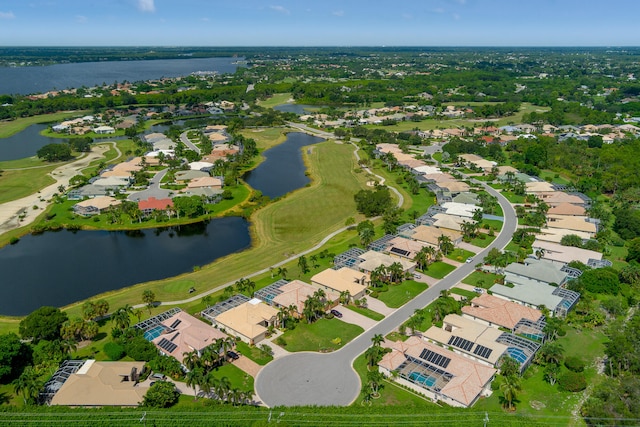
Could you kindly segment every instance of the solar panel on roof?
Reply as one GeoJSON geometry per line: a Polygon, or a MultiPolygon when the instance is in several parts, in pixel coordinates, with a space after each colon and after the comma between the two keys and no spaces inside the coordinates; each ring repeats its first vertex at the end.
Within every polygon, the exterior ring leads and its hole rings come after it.
{"type": "Polygon", "coordinates": [[[180,333],[179,332],[175,334],[170,340],[172,343],[175,339],[176,338],[177,338],[180,333]]]}
{"type": "Polygon", "coordinates": [[[395,247],[390,248],[390,252],[399,254],[399,255],[403,256],[407,256],[411,253],[409,251],[395,247]]]}
{"type": "Polygon", "coordinates": [[[159,347],[169,353],[173,352],[177,347],[177,344],[174,343],[170,341],[165,338],[163,338],[158,344],[159,347]]]}
{"type": "Polygon", "coordinates": [[[470,351],[474,344],[474,343],[470,341],[460,337],[455,336],[451,336],[451,337],[448,342],[448,344],[462,349],[465,351],[470,351]]]}
{"type": "Polygon", "coordinates": [[[181,322],[181,321],[182,320],[178,319],[172,323],[170,327],[171,329],[175,329],[181,322]]]}
{"type": "Polygon", "coordinates": [[[486,359],[491,355],[492,351],[492,349],[486,347],[481,345],[477,345],[473,352],[475,354],[482,358],[486,359]]]}
{"type": "Polygon", "coordinates": [[[420,357],[421,358],[426,361],[434,364],[443,368],[447,367],[451,360],[450,358],[441,355],[425,348],[422,351],[420,357]]]}

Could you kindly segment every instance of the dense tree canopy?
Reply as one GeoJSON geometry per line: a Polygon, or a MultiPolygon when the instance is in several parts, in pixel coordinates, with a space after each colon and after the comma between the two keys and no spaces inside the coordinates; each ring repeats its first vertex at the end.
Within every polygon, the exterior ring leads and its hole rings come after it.
{"type": "Polygon", "coordinates": [[[383,186],[379,186],[374,190],[360,190],[354,197],[358,211],[368,217],[378,216],[385,212],[388,208],[392,206],[392,200],[390,192],[388,188],[383,186]]]}
{"type": "Polygon", "coordinates": [[[55,340],[60,339],[60,332],[62,324],[69,319],[67,314],[54,307],[47,306],[43,306],[30,314],[20,322],[19,329],[20,336],[25,339],[32,339],[36,342],[40,340],[55,340]]]}
{"type": "Polygon", "coordinates": [[[31,348],[26,344],[21,342],[20,338],[14,333],[0,335],[0,382],[7,378],[12,378],[18,375],[23,367],[31,363],[31,348]]]}
{"type": "Polygon", "coordinates": [[[68,160],[72,158],[71,152],[71,148],[68,144],[62,143],[58,144],[54,143],[52,144],[48,144],[44,146],[37,151],[37,155],[38,157],[50,162],[61,161],[68,160]]]}

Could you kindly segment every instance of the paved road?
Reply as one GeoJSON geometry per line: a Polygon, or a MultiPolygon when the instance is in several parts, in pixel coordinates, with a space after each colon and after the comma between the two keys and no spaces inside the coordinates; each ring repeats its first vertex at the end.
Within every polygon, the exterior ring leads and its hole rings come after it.
{"type": "Polygon", "coordinates": [[[158,172],[150,179],[148,188],[144,190],[137,192],[133,193],[128,196],[128,200],[135,201],[146,200],[151,197],[155,197],[156,199],[160,199],[169,198],[171,193],[175,192],[174,190],[162,189],[160,186],[161,181],[164,177],[168,171],[168,167],[158,172]]]}
{"type": "Polygon", "coordinates": [[[369,329],[338,351],[329,354],[309,353],[293,353],[273,361],[262,369],[256,378],[255,387],[258,399],[268,406],[329,405],[345,406],[351,404],[358,396],[360,389],[360,381],[352,366],[353,360],[371,345],[371,338],[376,334],[385,335],[394,330],[411,316],[415,309],[423,308],[439,297],[441,291],[452,287],[474,270],[474,264],[480,260],[493,248],[503,249],[510,241],[517,225],[517,219],[513,208],[506,199],[493,189],[485,185],[487,192],[497,197],[505,216],[504,226],[494,242],[474,257],[474,262],[465,263],[434,285],[369,329]]]}
{"type": "Polygon", "coordinates": [[[189,131],[184,131],[186,132],[181,133],[180,137],[181,141],[182,142],[191,150],[195,151],[199,154],[201,154],[201,150],[196,145],[191,142],[187,135],[189,131]]]}

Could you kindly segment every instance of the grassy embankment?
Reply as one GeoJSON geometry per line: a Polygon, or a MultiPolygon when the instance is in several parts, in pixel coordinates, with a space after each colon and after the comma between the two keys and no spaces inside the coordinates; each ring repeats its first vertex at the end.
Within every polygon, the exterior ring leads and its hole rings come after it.
{"type": "MultiPolygon", "coordinates": [[[[253,248],[237,254],[233,254],[191,273],[168,279],[147,283],[101,295],[108,300],[112,308],[140,303],[142,289],[151,289],[160,302],[188,298],[188,289],[193,286],[200,292],[239,278],[246,274],[274,264],[317,243],[327,234],[343,226],[346,218],[353,215],[355,208],[353,196],[363,185],[363,178],[354,172],[355,163],[351,154],[353,146],[326,142],[312,147],[310,154],[304,153],[313,182],[308,188],[301,189],[258,211],[251,218],[252,224],[251,231],[254,238],[253,248]]],[[[72,316],[80,313],[80,303],[67,308],[72,316]]]]}
{"type": "Polygon", "coordinates": [[[45,123],[51,123],[61,121],[68,118],[83,115],[87,111],[68,111],[66,112],[61,112],[28,117],[11,120],[0,121],[0,138],[7,138],[23,130],[32,124],[45,123]]]}

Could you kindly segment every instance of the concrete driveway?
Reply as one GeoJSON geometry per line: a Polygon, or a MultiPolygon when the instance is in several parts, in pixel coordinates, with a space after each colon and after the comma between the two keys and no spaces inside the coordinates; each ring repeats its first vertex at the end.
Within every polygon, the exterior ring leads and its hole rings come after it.
{"type": "Polygon", "coordinates": [[[144,190],[130,194],[127,200],[134,201],[147,200],[148,198],[153,197],[157,199],[169,198],[171,193],[176,193],[172,190],[160,189],[160,183],[168,171],[168,168],[160,171],[155,174],[151,179],[148,188],[144,190]]]}
{"type": "Polygon", "coordinates": [[[362,327],[365,331],[374,326],[377,322],[348,308],[341,306],[337,306],[335,309],[343,315],[339,320],[362,327]]]}

